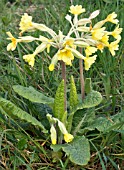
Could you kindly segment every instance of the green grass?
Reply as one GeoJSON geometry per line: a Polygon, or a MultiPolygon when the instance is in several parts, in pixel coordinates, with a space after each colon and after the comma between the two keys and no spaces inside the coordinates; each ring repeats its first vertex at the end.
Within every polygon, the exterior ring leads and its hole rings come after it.
{"type": "MultiPolygon", "coordinates": [[[[51,51],[50,56],[44,52],[37,57],[35,66],[32,70],[22,59],[23,54],[27,54],[37,48],[35,43],[24,44],[18,45],[18,48],[13,53],[5,51],[8,43],[7,39],[6,31],[11,31],[16,36],[18,33],[18,24],[22,14],[27,11],[32,16],[35,22],[43,23],[54,29],[57,33],[60,30],[64,30],[65,34],[68,30],[69,26],[65,20],[65,16],[72,1],[62,0],[64,1],[56,0],[47,1],[43,0],[30,0],[21,2],[21,0],[17,0],[11,4],[6,1],[1,1],[0,4],[0,68],[0,95],[5,98],[11,101],[24,110],[35,116],[40,120],[39,113],[43,112],[43,108],[38,106],[34,106],[28,101],[20,97],[13,91],[12,86],[18,84],[25,86],[31,86],[47,95],[54,97],[57,88],[61,80],[61,67],[58,63],[54,72],[49,72],[48,67],[50,63],[50,57],[51,59],[55,51],[51,51]]],[[[44,136],[39,132],[37,128],[33,127],[25,122],[21,122],[13,117],[7,117],[2,114],[3,111],[0,108],[0,169],[5,170],[15,170],[19,169],[36,170],[34,169],[41,170],[60,169],[65,170],[70,169],[75,170],[82,169],[95,169],[93,170],[101,169],[105,170],[110,169],[116,170],[123,169],[124,163],[124,131],[119,132],[117,131],[112,131],[106,134],[102,133],[100,134],[96,131],[93,133],[86,134],[86,135],[90,141],[91,149],[91,161],[84,167],[74,165],[64,157],[63,160],[59,159],[59,155],[55,155],[50,151],[49,144],[49,140],[46,140],[44,136]],[[58,159],[55,161],[55,156],[58,159]]],[[[124,40],[124,30],[122,33],[122,40],[120,43],[120,49],[113,58],[107,50],[102,53],[98,53],[97,61],[95,63],[89,71],[84,73],[85,78],[91,77],[92,79],[94,88],[102,93],[103,97],[103,103],[95,110],[98,116],[102,115],[109,118],[110,115],[118,114],[119,112],[124,110],[124,40]]],[[[73,4],[80,4],[87,9],[86,16],[96,9],[100,9],[101,13],[94,21],[94,23],[106,17],[110,13],[114,11],[118,14],[118,18],[120,22],[120,27],[124,28],[124,0],[87,0],[83,1],[77,0],[72,0],[73,4]]],[[[72,68],[68,67],[67,72],[75,76],[76,85],[80,94],[80,90],[78,62],[79,61],[75,60],[72,68]]],[[[38,36],[40,32],[37,32],[32,35],[38,36]]],[[[106,24],[109,30],[114,29],[106,24]]],[[[68,79],[67,83],[68,83],[70,75],[66,75],[68,79]]]]}

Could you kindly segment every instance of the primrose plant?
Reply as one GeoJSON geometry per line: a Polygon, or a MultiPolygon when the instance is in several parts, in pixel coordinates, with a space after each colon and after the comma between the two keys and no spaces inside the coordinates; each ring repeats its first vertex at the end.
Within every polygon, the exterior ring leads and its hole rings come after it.
{"type": "Polygon", "coordinates": [[[10,106],[13,106],[13,110],[12,114],[16,115],[21,119],[23,119],[42,129],[44,133],[50,133],[52,143],[51,147],[56,153],[60,150],[68,156],[70,160],[76,164],[81,165],[86,165],[90,158],[90,148],[88,139],[82,134],[78,133],[83,126],[85,119],[89,120],[88,116],[89,112],[89,108],[93,108],[98,105],[99,105],[102,100],[102,95],[98,92],[93,90],[92,87],[90,78],[85,80],[84,84],[83,71],[83,64],[85,70],[89,70],[92,65],[95,61],[97,57],[96,51],[100,50],[102,54],[104,49],[108,49],[113,57],[115,53],[119,48],[118,42],[119,43],[121,39],[120,33],[122,32],[122,28],[119,28],[118,19],[116,19],[117,15],[115,12],[108,15],[105,19],[100,21],[93,25],[92,20],[99,15],[99,10],[94,11],[89,17],[83,19],[83,14],[86,10],[80,5],[73,6],[72,4],[69,11],[70,15],[68,13],[65,18],[70,24],[70,28],[66,36],[62,30],[57,33],[50,28],[43,24],[36,23],[32,21],[32,17],[26,13],[22,16],[19,28],[21,31],[18,38],[16,38],[9,32],[7,32],[8,38],[12,42],[7,45],[7,51],[15,51],[17,44],[22,42],[29,43],[35,41],[39,44],[32,54],[27,54],[22,57],[31,67],[34,67],[35,59],[37,55],[45,50],[49,53],[51,48],[55,48],[56,50],[54,56],[51,56],[51,62],[49,66],[49,71],[53,71],[60,60],[62,68],[62,81],[58,87],[56,92],[55,99],[48,97],[41,93],[37,91],[32,87],[23,87],[19,85],[13,86],[14,91],[25,98],[33,102],[42,103],[52,108],[52,114],[47,113],[46,117],[50,124],[50,129],[42,125],[42,123],[38,120],[33,117],[28,113],[23,111],[16,106],[11,102],[4,99],[0,99],[3,107],[6,109],[6,105],[9,103],[10,106]],[[73,61],[76,56],[79,60],[81,88],[81,92],[82,100],[79,101],[73,76],[71,76],[70,85],[70,95],[68,103],[70,103],[67,110],[66,83],[66,66],[72,66],[73,61]],[[37,38],[32,36],[22,36],[23,33],[28,32],[37,31],[37,30],[41,31],[41,35],[37,38]],[[79,118],[79,122],[77,126],[73,126],[74,124],[74,117],[79,109],[83,116],[79,118]],[[115,29],[112,31],[107,31],[105,25],[108,21],[109,22],[115,25],[115,29]],[[42,32],[46,32],[46,37],[42,35],[42,32]]]}

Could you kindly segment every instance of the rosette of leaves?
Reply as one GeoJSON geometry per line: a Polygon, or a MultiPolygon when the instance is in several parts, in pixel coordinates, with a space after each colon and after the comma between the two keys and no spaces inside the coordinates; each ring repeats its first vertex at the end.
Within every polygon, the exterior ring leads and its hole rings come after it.
{"type": "MultiPolygon", "coordinates": [[[[92,90],[91,81],[90,79],[86,80],[86,92],[87,94],[82,103],[78,98],[76,87],[74,81],[74,79],[71,75],[70,91],[69,106],[68,111],[69,109],[69,113],[66,112],[64,108],[64,79],[60,84],[56,92],[55,99],[46,96],[40,92],[39,92],[32,87],[25,87],[18,85],[13,86],[14,91],[20,95],[21,96],[32,102],[32,104],[37,103],[42,104],[47,107],[48,111],[49,112],[51,107],[52,111],[53,116],[57,118],[64,123],[68,131],[72,133],[72,126],[74,122],[73,118],[77,111],[79,110],[83,110],[95,107],[96,106],[102,101],[102,97],[100,93],[96,91],[92,90]]],[[[78,136],[76,132],[79,130],[82,125],[83,121],[85,118],[85,116],[79,118],[80,120],[79,124],[73,130],[74,140],[71,142],[67,144],[63,144],[59,145],[51,146],[54,151],[57,152],[61,149],[68,155],[69,159],[76,164],[81,165],[86,165],[88,162],[90,158],[90,147],[88,139],[84,136],[78,136]]],[[[10,116],[14,115],[21,119],[26,121],[42,129],[43,132],[47,132],[44,126],[37,119],[21,109],[8,100],[1,98],[0,99],[0,107],[4,114],[8,114],[10,116]]]]}

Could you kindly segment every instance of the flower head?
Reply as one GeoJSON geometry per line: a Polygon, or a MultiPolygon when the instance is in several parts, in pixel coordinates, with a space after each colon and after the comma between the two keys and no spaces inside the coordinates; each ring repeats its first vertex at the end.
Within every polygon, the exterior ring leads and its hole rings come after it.
{"type": "Polygon", "coordinates": [[[97,56],[95,55],[91,57],[87,56],[86,56],[84,60],[85,70],[89,70],[89,69],[91,66],[95,61],[97,56]]]}
{"type": "Polygon", "coordinates": [[[57,136],[55,127],[52,125],[50,130],[51,134],[51,140],[53,145],[55,145],[57,141],[57,136]]]}
{"type": "Polygon", "coordinates": [[[104,44],[103,43],[99,43],[98,42],[97,47],[101,52],[103,52],[104,46],[104,44]]]}
{"type": "Polygon", "coordinates": [[[27,54],[29,55],[24,55],[23,58],[25,61],[25,62],[29,62],[28,63],[32,68],[34,66],[35,56],[34,54],[27,54]]]}
{"type": "Polygon", "coordinates": [[[89,70],[89,69],[94,62],[95,62],[96,58],[97,55],[95,55],[91,57],[88,57],[91,55],[96,52],[98,47],[96,48],[97,47],[88,46],[85,51],[86,57],[84,58],[84,62],[85,70],[89,70]]]}
{"type": "Polygon", "coordinates": [[[72,65],[71,61],[74,60],[74,56],[71,51],[71,50],[67,48],[63,48],[65,49],[59,50],[59,51],[57,55],[58,55],[58,60],[61,60],[67,64],[65,65],[70,65],[71,66],[72,65]]]}
{"type": "Polygon", "coordinates": [[[109,37],[106,33],[101,39],[100,41],[105,45],[108,46],[109,42],[108,43],[109,39],[109,37]]]}
{"type": "Polygon", "coordinates": [[[80,5],[75,5],[77,6],[72,5],[70,8],[69,12],[75,15],[78,15],[84,12],[85,12],[85,8],[81,8],[83,7],[80,5]]]}
{"type": "Polygon", "coordinates": [[[120,29],[118,24],[117,26],[113,32],[111,32],[111,35],[116,39],[121,39],[120,33],[122,32],[122,28],[121,27],[120,29]]]}
{"type": "Polygon", "coordinates": [[[96,40],[101,40],[104,35],[104,33],[105,27],[101,27],[103,28],[93,29],[91,30],[92,36],[93,39],[96,40]]]}
{"type": "Polygon", "coordinates": [[[31,42],[39,39],[31,36],[18,37],[20,38],[18,39],[17,39],[10,33],[12,32],[6,32],[9,37],[9,38],[6,39],[13,41],[12,42],[8,44],[7,49],[7,51],[12,50],[13,52],[16,48],[18,42],[28,42],[26,43],[31,42]]]}
{"type": "Polygon", "coordinates": [[[11,51],[9,50],[14,51],[16,48],[18,40],[14,37],[13,36],[10,32],[7,32],[7,35],[10,37],[6,39],[8,39],[12,41],[12,42],[8,44],[7,49],[7,51],[11,51]]]}
{"type": "Polygon", "coordinates": [[[26,31],[32,29],[33,24],[32,23],[32,16],[30,16],[26,13],[25,12],[23,16],[22,16],[20,24],[19,23],[20,28],[19,29],[21,30],[20,34],[21,34],[26,31]]]}
{"type": "Polygon", "coordinates": [[[117,15],[114,11],[113,13],[109,14],[105,20],[105,22],[110,22],[116,24],[119,22],[118,19],[114,19],[118,16],[117,15]]]}
{"type": "Polygon", "coordinates": [[[72,137],[74,136],[68,133],[67,133],[65,134],[64,135],[64,139],[66,143],[67,141],[67,143],[72,141],[74,137],[72,137]]]}
{"type": "Polygon", "coordinates": [[[67,131],[65,126],[62,122],[58,120],[58,125],[60,130],[64,135],[64,139],[66,143],[67,141],[67,143],[72,141],[74,137],[72,136],[74,135],[69,134],[67,131]]]}
{"type": "Polygon", "coordinates": [[[53,71],[58,60],[57,52],[53,57],[50,65],[49,66],[49,70],[52,71],[53,71]]]}
{"type": "Polygon", "coordinates": [[[86,56],[90,56],[91,55],[97,51],[97,48],[95,47],[88,46],[85,51],[86,55],[86,56]]]}
{"type": "Polygon", "coordinates": [[[70,38],[71,39],[67,39],[63,44],[64,47],[68,46],[74,48],[75,48],[74,41],[74,39],[70,38]]]}
{"type": "Polygon", "coordinates": [[[119,40],[117,40],[115,41],[110,43],[108,47],[113,57],[114,55],[115,57],[115,51],[119,49],[119,44],[118,46],[119,40]]]}
{"type": "Polygon", "coordinates": [[[20,36],[24,31],[30,32],[36,30],[49,33],[48,38],[41,36],[38,38],[30,36],[20,37],[17,39],[9,32],[7,32],[7,33],[9,37],[8,39],[12,41],[12,42],[8,44],[7,48],[8,52],[10,50],[14,51],[16,47],[18,42],[31,42],[36,40],[42,42],[42,43],[38,45],[33,54],[25,55],[24,54],[23,58],[29,65],[33,67],[34,66],[35,56],[40,53],[47,49],[47,53],[49,53],[50,49],[50,47],[53,47],[57,49],[57,50],[56,54],[52,57],[51,63],[49,66],[49,71],[53,71],[58,60],[62,60],[66,65],[72,65],[72,61],[74,60],[74,56],[80,59],[84,59],[85,70],[89,70],[89,69],[96,59],[96,55],[95,55],[91,57],[91,55],[97,51],[98,49],[102,52],[104,48],[104,47],[108,47],[110,51],[113,56],[115,55],[115,51],[118,50],[118,44],[121,38],[120,33],[122,32],[122,28],[119,28],[119,24],[114,31],[110,32],[106,31],[105,29],[106,29],[103,25],[107,22],[111,22],[115,24],[119,22],[117,18],[116,20],[117,14],[114,12],[110,14],[103,20],[97,23],[93,26],[92,27],[92,22],[91,20],[96,17],[99,13],[99,9],[90,14],[89,18],[83,18],[79,20],[78,15],[86,11],[84,7],[83,9],[81,5],[71,5],[70,8],[69,12],[75,16],[71,17],[70,15],[66,15],[66,19],[70,22],[71,27],[67,35],[64,35],[62,31],[59,30],[59,33],[57,34],[51,29],[48,27],[46,25],[32,22],[32,16],[29,16],[26,12],[22,17],[19,26],[20,31],[21,29],[20,36]],[[85,49],[86,57],[83,56],[81,52],[80,53],[76,47],[84,48],[85,49]],[[109,35],[111,35],[117,40],[109,44],[109,35]]]}
{"type": "Polygon", "coordinates": [[[102,39],[98,41],[98,44],[96,44],[97,48],[102,52],[103,52],[104,47],[109,45],[109,38],[108,34],[106,34],[101,38],[102,39]]]}

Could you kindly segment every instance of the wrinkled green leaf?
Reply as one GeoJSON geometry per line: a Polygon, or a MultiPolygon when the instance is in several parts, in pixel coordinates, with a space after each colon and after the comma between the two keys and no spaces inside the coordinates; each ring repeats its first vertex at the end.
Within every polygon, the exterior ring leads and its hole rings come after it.
{"type": "Polygon", "coordinates": [[[45,95],[40,92],[39,92],[32,87],[31,86],[27,87],[24,87],[20,85],[14,85],[13,87],[14,91],[20,95],[21,96],[31,101],[32,102],[40,103],[44,104],[48,104],[48,105],[53,103],[54,101],[54,99],[50,97],[45,96],[45,95]]]}
{"type": "Polygon", "coordinates": [[[74,112],[72,110],[76,107],[78,103],[78,99],[77,92],[74,80],[73,76],[71,76],[70,91],[70,110],[72,111],[69,116],[68,119],[67,128],[68,132],[70,132],[72,127],[72,124],[74,112]]]}
{"type": "Polygon", "coordinates": [[[89,124],[95,120],[95,112],[94,110],[96,109],[92,108],[88,108],[90,109],[80,110],[79,110],[74,114],[73,123],[72,130],[74,135],[79,134],[81,135],[85,133],[85,129],[83,129],[87,126],[89,126],[89,124]]]}
{"type": "Polygon", "coordinates": [[[40,127],[45,134],[47,132],[43,125],[35,118],[28,113],[24,111],[11,102],[5,99],[0,97],[0,107],[4,110],[3,114],[7,113],[9,116],[13,116],[12,115],[16,116],[22,120],[24,120],[32,124],[32,125],[40,127]]]}
{"type": "Polygon", "coordinates": [[[73,141],[62,148],[65,153],[66,151],[66,153],[69,157],[72,162],[78,165],[87,165],[87,164],[90,159],[90,147],[88,139],[87,139],[83,136],[79,136],[81,137],[76,137],[73,141]]]}
{"type": "Polygon", "coordinates": [[[108,132],[114,130],[124,129],[124,112],[120,112],[122,113],[119,113],[115,115],[108,117],[110,118],[104,117],[99,117],[92,122],[92,123],[88,128],[93,130],[93,129],[97,128],[96,129],[102,132],[108,132]]]}
{"type": "Polygon", "coordinates": [[[67,128],[70,133],[72,127],[72,123],[73,117],[76,111],[81,110],[87,108],[95,107],[96,106],[101,103],[102,99],[102,97],[100,93],[96,91],[92,91],[89,93],[88,94],[83,101],[83,102],[78,104],[72,111],[68,117],[68,123],[67,128]]]}
{"type": "Polygon", "coordinates": [[[67,129],[70,134],[72,127],[73,117],[75,112],[71,112],[68,117],[67,122],[67,129]]]}
{"type": "Polygon", "coordinates": [[[37,118],[38,116],[38,120],[42,123],[41,124],[45,126],[43,127],[47,127],[48,130],[50,127],[48,119],[47,120],[46,115],[49,114],[47,113],[52,114],[52,110],[48,105],[44,104],[37,103],[33,103],[34,108],[35,110],[34,111],[37,118]]]}
{"type": "Polygon", "coordinates": [[[86,78],[85,83],[85,91],[87,94],[91,92],[92,91],[92,87],[91,78],[86,78]]]}
{"type": "Polygon", "coordinates": [[[79,110],[74,114],[73,123],[72,130],[74,135],[77,134],[84,134],[85,130],[85,127],[91,124],[95,119],[95,108],[90,108],[88,109],[79,110]]]}
{"type": "Polygon", "coordinates": [[[102,97],[100,93],[96,91],[91,91],[85,98],[83,101],[83,103],[81,103],[77,106],[77,110],[84,109],[82,108],[87,108],[94,107],[100,104],[102,100],[102,97]]]}
{"type": "Polygon", "coordinates": [[[78,103],[78,99],[77,92],[74,80],[73,76],[71,76],[70,89],[70,110],[74,109],[78,103]]]}
{"type": "Polygon", "coordinates": [[[65,111],[64,104],[65,100],[64,91],[64,80],[62,80],[58,87],[58,88],[56,92],[54,103],[54,114],[53,112],[54,117],[58,118],[61,122],[63,120],[63,116],[66,117],[64,115],[65,111]]]}

